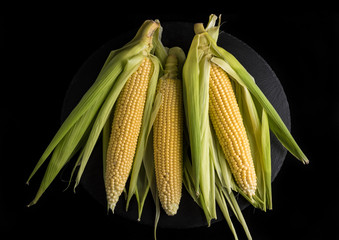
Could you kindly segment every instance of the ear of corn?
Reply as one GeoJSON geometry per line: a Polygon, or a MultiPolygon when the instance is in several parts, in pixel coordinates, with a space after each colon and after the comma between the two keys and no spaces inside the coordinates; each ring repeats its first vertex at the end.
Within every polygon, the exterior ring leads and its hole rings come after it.
{"type": "MultiPolygon", "coordinates": [[[[80,178],[89,157],[100,133],[108,117],[115,102],[117,96],[121,90],[127,77],[135,66],[131,63],[137,63],[141,55],[144,58],[148,56],[152,48],[152,36],[154,32],[159,26],[159,24],[147,19],[141,27],[132,41],[121,48],[111,52],[96,80],[89,90],[85,94],[62,125],[36,165],[27,182],[27,184],[36,172],[47,159],[52,152],[53,154],[41,183],[39,190],[30,205],[35,204],[47,188],[64,165],[81,149],[81,153],[75,167],[80,166],[76,185],[80,180],[80,178]]],[[[153,73],[155,75],[159,73],[159,61],[151,61],[155,63],[153,73]]]]}
{"type": "Polygon", "coordinates": [[[182,164],[183,154],[183,114],[182,91],[182,82],[177,78],[178,66],[178,61],[175,53],[175,49],[171,48],[169,52],[165,68],[165,75],[159,79],[157,91],[162,97],[162,102],[158,113],[154,123],[153,138],[154,157],[155,165],[156,181],[159,198],[163,208],[168,215],[175,215],[179,207],[181,197],[182,181],[182,174],[183,168],[182,164]]]}
{"type": "Polygon", "coordinates": [[[255,206],[264,210],[272,208],[271,187],[271,169],[269,128],[273,132],[285,147],[294,155],[304,163],[309,162],[298,146],[278,114],[255,83],[253,78],[231,54],[216,44],[218,36],[220,24],[215,25],[217,19],[216,15],[211,15],[206,29],[200,24],[195,24],[194,29],[196,34],[193,39],[183,71],[185,111],[191,149],[191,164],[185,164],[184,182],[192,196],[204,210],[208,222],[211,218],[212,200],[217,201],[225,216],[231,229],[233,228],[228,215],[226,200],[241,223],[249,239],[251,238],[248,229],[233,195],[232,190],[238,191],[255,206]],[[206,190],[208,186],[216,186],[214,200],[206,190]],[[216,174],[214,179],[210,171],[206,167],[209,161],[216,174]],[[196,192],[201,192],[203,199],[197,198],[192,191],[193,186],[196,192]],[[202,181],[202,178],[208,179],[211,181],[202,181]],[[232,171],[233,178],[228,177],[232,171]],[[208,123],[211,118],[211,125],[208,123]]]}
{"type": "Polygon", "coordinates": [[[147,91],[152,72],[152,63],[150,59],[146,57],[135,72],[129,77],[120,94],[116,104],[113,120],[110,140],[108,146],[105,169],[105,182],[108,204],[111,210],[114,211],[115,206],[124,188],[131,169],[136,149],[142,121],[143,113],[147,95],[147,91]]]}
{"type": "Polygon", "coordinates": [[[209,225],[210,224],[210,220],[216,218],[215,193],[215,178],[214,163],[210,159],[210,151],[211,149],[210,142],[211,135],[209,113],[209,86],[210,64],[210,55],[203,52],[204,46],[201,48],[202,43],[199,35],[196,35],[193,40],[185,63],[183,67],[183,93],[185,112],[186,122],[190,146],[192,162],[192,175],[194,178],[195,195],[203,200],[204,211],[209,225]]]}

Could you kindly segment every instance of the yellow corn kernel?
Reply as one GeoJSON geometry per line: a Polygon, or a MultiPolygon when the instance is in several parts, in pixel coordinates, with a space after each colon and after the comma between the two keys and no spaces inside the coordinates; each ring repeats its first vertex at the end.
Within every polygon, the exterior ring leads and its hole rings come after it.
{"type": "Polygon", "coordinates": [[[135,153],[142,121],[143,114],[147,93],[148,85],[151,77],[152,63],[149,58],[145,58],[139,67],[126,82],[117,100],[113,120],[111,134],[108,146],[107,153],[105,175],[105,185],[108,204],[109,208],[114,212],[115,206],[124,188],[131,169],[135,153]]]}
{"type": "Polygon", "coordinates": [[[156,181],[159,198],[163,208],[167,214],[171,216],[176,214],[179,207],[181,197],[183,169],[182,163],[183,145],[183,113],[182,90],[182,83],[179,79],[168,78],[159,80],[157,89],[158,93],[162,94],[162,103],[154,123],[153,134],[154,160],[155,165],[156,181]]]}
{"type": "Polygon", "coordinates": [[[226,72],[214,63],[212,63],[210,71],[209,92],[209,111],[210,117],[218,139],[229,164],[234,177],[239,187],[251,198],[255,193],[257,185],[255,170],[248,138],[246,132],[241,115],[230,80],[226,72]]]}

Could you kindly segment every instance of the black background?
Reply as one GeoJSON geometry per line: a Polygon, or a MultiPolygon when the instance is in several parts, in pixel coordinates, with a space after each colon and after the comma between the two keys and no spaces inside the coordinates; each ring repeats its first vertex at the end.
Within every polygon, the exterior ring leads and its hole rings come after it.
{"type": "MultiPolygon", "coordinates": [[[[69,84],[79,68],[94,51],[118,34],[138,28],[145,19],[159,19],[163,22],[169,21],[206,22],[210,13],[220,14],[222,8],[203,12],[171,13],[149,13],[116,15],[117,10],[105,5],[85,11],[78,7],[50,5],[38,5],[27,11],[23,8],[3,16],[1,22],[1,48],[3,61],[1,83],[0,180],[0,232],[9,232],[14,235],[39,236],[91,236],[95,235],[100,239],[109,235],[113,238],[120,236],[126,239],[153,239],[153,227],[126,220],[111,214],[107,215],[105,207],[96,202],[85,190],[79,187],[74,195],[71,189],[64,191],[68,174],[60,174],[36,205],[29,208],[25,207],[33,197],[43,175],[41,170],[27,187],[25,182],[46,146],[60,126],[60,114],[64,97],[69,84]]],[[[338,144],[339,105],[337,69],[338,65],[339,19],[338,14],[323,12],[313,12],[298,14],[277,14],[271,11],[270,14],[251,14],[223,13],[221,30],[231,34],[245,42],[263,57],[273,69],[282,83],[290,105],[293,135],[310,160],[310,165],[304,166],[289,153],[273,185],[273,210],[265,213],[250,207],[244,210],[244,216],[254,239],[339,239],[336,231],[339,226],[338,213],[338,144]]],[[[158,239],[233,239],[226,222],[222,221],[211,226],[191,229],[158,229],[158,239]]],[[[239,224],[234,220],[239,238],[246,239],[239,224]]]]}

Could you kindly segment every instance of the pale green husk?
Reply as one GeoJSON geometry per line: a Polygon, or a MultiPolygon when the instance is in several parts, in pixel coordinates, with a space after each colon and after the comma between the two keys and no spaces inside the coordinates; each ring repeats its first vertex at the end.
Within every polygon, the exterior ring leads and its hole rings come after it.
{"type": "MultiPolygon", "coordinates": [[[[152,40],[153,33],[159,28],[159,23],[147,19],[140,28],[135,36],[131,41],[121,48],[111,52],[96,80],[64,122],[41,157],[28,179],[27,184],[36,172],[52,153],[51,158],[37,194],[29,206],[35,204],[54,179],[64,165],[81,149],[77,162],[74,167],[80,166],[76,180],[75,187],[79,182],[88,160],[101,132],[104,128],[104,146],[107,146],[107,130],[110,124],[107,120],[109,119],[116,100],[127,79],[138,67],[144,57],[148,57],[152,60],[153,68],[152,79],[150,85],[154,86],[158,77],[160,69],[160,61],[154,56],[150,54],[153,47],[152,40]]],[[[154,96],[148,96],[146,109],[152,107],[154,96]]],[[[150,87],[148,93],[154,91],[155,87],[150,87]]],[[[145,147],[141,145],[140,149],[145,147]]],[[[102,152],[106,153],[106,149],[102,152]]],[[[149,114],[149,111],[145,115],[149,114]]]]}

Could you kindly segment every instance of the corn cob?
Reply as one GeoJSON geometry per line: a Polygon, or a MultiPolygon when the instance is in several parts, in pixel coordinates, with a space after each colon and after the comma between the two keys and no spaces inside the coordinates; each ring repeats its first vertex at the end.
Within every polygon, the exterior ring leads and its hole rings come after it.
{"type": "Polygon", "coordinates": [[[226,72],[214,63],[212,63],[210,68],[209,95],[209,112],[212,123],[221,146],[232,171],[234,177],[240,188],[251,198],[255,193],[257,184],[255,171],[250,148],[249,142],[237,102],[233,90],[231,82],[226,72]]]}
{"type": "Polygon", "coordinates": [[[182,82],[177,79],[177,58],[170,50],[165,67],[165,73],[164,77],[160,78],[158,83],[157,92],[162,95],[162,103],[154,123],[153,134],[154,157],[156,180],[159,198],[163,208],[167,214],[171,216],[176,214],[179,207],[181,196],[183,168],[182,164],[183,144],[183,113],[182,90],[182,82]]]}
{"type": "Polygon", "coordinates": [[[131,169],[135,153],[139,134],[142,122],[143,112],[147,95],[148,84],[151,78],[152,66],[152,62],[147,56],[142,62],[138,69],[131,76],[127,81],[120,94],[117,101],[113,119],[111,134],[107,151],[105,179],[105,183],[108,205],[113,212],[116,204],[124,188],[131,169]]]}

